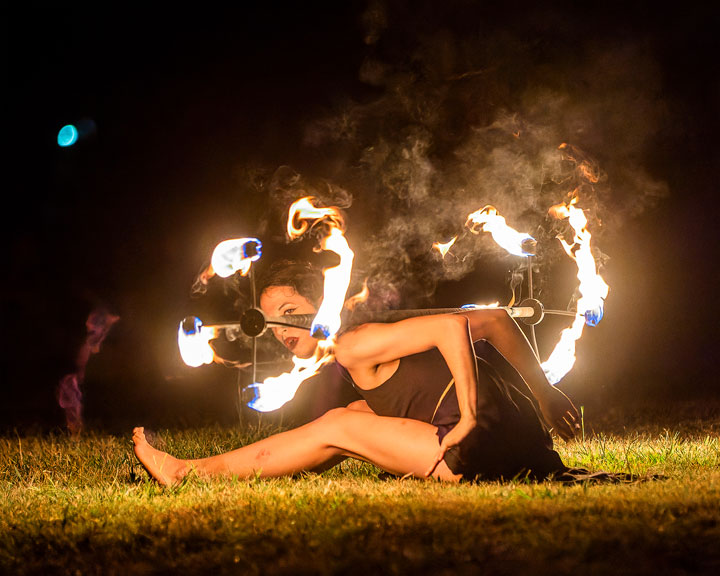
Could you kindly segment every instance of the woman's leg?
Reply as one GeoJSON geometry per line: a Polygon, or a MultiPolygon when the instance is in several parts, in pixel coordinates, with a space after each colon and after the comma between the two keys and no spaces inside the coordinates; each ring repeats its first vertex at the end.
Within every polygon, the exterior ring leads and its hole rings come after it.
{"type": "MultiPolygon", "coordinates": [[[[438,451],[438,442],[435,426],[411,419],[381,417],[369,412],[339,408],[330,411],[315,421],[299,428],[278,434],[230,452],[198,460],[179,460],[150,446],[145,439],[142,428],[136,428],[133,437],[136,455],[152,476],[162,484],[169,485],[177,483],[192,469],[206,476],[273,477],[290,475],[303,471],[323,469],[345,457],[353,457],[370,462],[391,473],[423,477],[438,451]]],[[[444,480],[457,481],[461,477],[452,473],[443,460],[432,476],[444,480]]]]}
{"type": "Polygon", "coordinates": [[[514,320],[503,310],[479,310],[464,314],[469,320],[472,341],[485,338],[510,362],[521,376],[537,400],[544,419],[549,427],[553,429],[566,441],[572,439],[579,429],[579,415],[571,400],[557,388],[550,384],[538,359],[523,332],[514,320]]]}

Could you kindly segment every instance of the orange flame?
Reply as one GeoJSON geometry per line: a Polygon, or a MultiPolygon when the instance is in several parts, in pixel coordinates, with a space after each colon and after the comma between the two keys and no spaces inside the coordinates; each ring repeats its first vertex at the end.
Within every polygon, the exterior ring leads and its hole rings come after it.
{"type": "Polygon", "coordinates": [[[178,347],[182,358],[185,364],[191,367],[198,367],[204,364],[211,364],[215,359],[215,355],[214,351],[208,342],[217,337],[217,328],[213,327],[203,326],[199,319],[195,319],[195,323],[191,330],[186,331],[183,322],[180,323],[178,330],[178,347]]]}
{"type": "Polygon", "coordinates": [[[366,278],[363,283],[363,287],[359,292],[347,299],[344,305],[344,308],[350,311],[354,310],[356,306],[365,302],[366,302],[369,296],[368,279],[366,278]]]}
{"type": "Polygon", "coordinates": [[[304,359],[293,357],[294,366],[291,372],[267,379],[263,382],[252,384],[257,396],[248,404],[257,411],[266,411],[277,409],[293,398],[298,388],[303,381],[312,376],[325,364],[333,360],[333,349],[341,323],[341,313],[349,285],[354,254],[350,248],[344,235],[344,221],[338,209],[333,207],[324,208],[316,207],[311,196],[297,201],[290,207],[287,226],[288,234],[291,239],[298,238],[308,230],[321,223],[327,226],[328,231],[321,243],[321,249],[333,251],[340,256],[340,265],[324,270],[324,297],[311,328],[313,335],[323,334],[324,338],[318,342],[314,355],[310,358],[304,359]]]}
{"type": "Polygon", "coordinates": [[[323,208],[314,206],[312,202],[316,199],[312,197],[304,197],[293,203],[290,208],[287,225],[287,232],[290,239],[296,239],[303,235],[308,229],[313,227],[318,223],[323,222],[329,225],[331,229],[339,229],[342,233],[345,228],[344,220],[338,209],[334,207],[323,208]]]}
{"type": "Polygon", "coordinates": [[[465,224],[473,234],[479,234],[480,231],[490,232],[496,243],[512,254],[519,256],[528,256],[534,254],[535,240],[528,234],[519,232],[507,225],[505,218],[499,214],[495,207],[488,205],[481,209],[470,214],[465,224]]]}
{"type": "Polygon", "coordinates": [[[590,248],[591,235],[587,228],[587,219],[583,211],[575,206],[577,202],[577,195],[567,204],[561,204],[551,207],[549,213],[560,219],[567,218],[574,231],[573,243],[569,244],[563,238],[558,238],[567,254],[576,261],[578,269],[579,290],[582,296],[578,299],[576,316],[571,327],[563,330],[559,341],[547,361],[542,366],[550,382],[554,384],[560,381],[575,364],[575,343],[581,336],[585,323],[598,323],[602,315],[602,309],[609,290],[608,286],[597,272],[595,261],[590,248]]]}
{"type": "Polygon", "coordinates": [[[215,276],[215,272],[211,264],[198,276],[197,280],[203,284],[203,285],[207,286],[209,280],[215,276]]]}
{"type": "Polygon", "coordinates": [[[438,251],[444,259],[447,253],[457,240],[457,235],[449,241],[445,243],[436,242],[431,246],[438,251]]]}

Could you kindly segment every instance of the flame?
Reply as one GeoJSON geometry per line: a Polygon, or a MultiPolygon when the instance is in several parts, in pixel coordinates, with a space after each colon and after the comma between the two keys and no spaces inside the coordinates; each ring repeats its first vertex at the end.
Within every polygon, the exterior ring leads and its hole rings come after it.
{"type": "Polygon", "coordinates": [[[198,276],[197,281],[206,286],[211,278],[215,276],[215,272],[211,264],[198,276]]]}
{"type": "Polygon", "coordinates": [[[585,320],[582,315],[576,315],[572,325],[561,332],[560,340],[556,345],[551,354],[546,361],[542,363],[542,368],[549,382],[553,385],[557,384],[573,367],[576,359],[575,352],[575,343],[582,335],[585,320]]]}
{"type": "Polygon", "coordinates": [[[204,364],[210,364],[215,360],[215,355],[209,341],[217,337],[217,328],[213,327],[205,327],[200,319],[196,317],[191,317],[184,320],[180,323],[178,331],[178,347],[182,358],[185,364],[192,367],[198,367],[204,364]],[[188,325],[191,320],[192,325],[188,325]]]}
{"type": "Polygon", "coordinates": [[[490,232],[495,242],[507,251],[516,256],[528,256],[534,254],[535,240],[528,234],[519,232],[507,225],[505,218],[497,213],[497,209],[489,205],[469,215],[466,224],[472,233],[477,234],[481,231],[490,232]]]}
{"type": "Polygon", "coordinates": [[[262,243],[257,238],[239,238],[237,239],[230,239],[219,243],[214,250],[211,259],[211,263],[207,270],[201,275],[201,279],[209,279],[215,274],[223,278],[227,278],[239,271],[243,277],[249,273],[252,263],[258,260],[262,254],[262,243]]]}
{"type": "Polygon", "coordinates": [[[342,230],[338,228],[332,227],[328,236],[324,238],[321,244],[322,249],[332,251],[339,255],[341,260],[339,265],[324,270],[324,295],[323,300],[312,324],[311,330],[314,336],[319,330],[326,339],[333,337],[341,327],[341,313],[350,281],[350,277],[354,255],[347,242],[342,230]]]}
{"type": "Polygon", "coordinates": [[[483,309],[494,309],[499,307],[499,302],[497,301],[491,304],[466,304],[461,306],[461,308],[466,309],[472,310],[483,309]]]}
{"type": "Polygon", "coordinates": [[[315,337],[322,336],[312,357],[307,359],[293,357],[294,366],[291,372],[268,378],[263,383],[256,383],[251,386],[255,393],[255,398],[247,405],[258,411],[276,410],[293,398],[298,388],[303,381],[315,374],[325,364],[333,360],[333,349],[338,331],[341,325],[341,314],[350,281],[354,252],[350,249],[344,234],[344,221],[338,209],[333,207],[322,208],[314,206],[312,197],[305,197],[293,203],[289,210],[287,230],[290,238],[295,239],[319,224],[326,225],[327,232],[321,241],[320,249],[335,252],[340,258],[340,263],[336,266],[324,270],[324,297],[310,329],[315,337]]]}
{"type": "Polygon", "coordinates": [[[294,397],[297,390],[302,382],[315,374],[325,364],[333,360],[332,348],[335,341],[334,337],[329,339],[320,341],[313,356],[305,359],[294,356],[292,360],[294,365],[293,369],[289,372],[276,377],[268,377],[261,383],[255,383],[249,386],[255,393],[254,399],[248,402],[248,406],[259,412],[265,412],[278,409],[294,397]]]}
{"type": "Polygon", "coordinates": [[[307,230],[320,222],[324,222],[329,225],[331,229],[336,228],[344,232],[344,220],[338,209],[334,207],[323,208],[312,205],[314,197],[304,197],[293,203],[290,208],[287,225],[287,232],[289,237],[293,240],[298,238],[304,234],[307,230]],[[297,219],[299,224],[294,224],[297,219]]]}
{"type": "Polygon", "coordinates": [[[363,287],[361,291],[347,299],[344,305],[344,308],[351,311],[355,309],[356,306],[365,302],[366,302],[369,296],[368,279],[366,278],[363,283],[363,287]]]}
{"type": "Polygon", "coordinates": [[[567,204],[560,204],[550,208],[549,213],[560,219],[567,218],[574,231],[573,243],[569,244],[563,238],[558,238],[567,254],[576,261],[578,271],[579,289],[581,296],[578,300],[576,316],[571,327],[563,330],[559,341],[547,361],[541,365],[552,385],[558,383],[573,366],[575,361],[575,343],[581,336],[585,323],[594,327],[603,317],[604,300],[607,296],[609,288],[597,271],[590,247],[591,234],[587,229],[587,219],[582,209],[576,207],[577,195],[567,204]]]}
{"type": "Polygon", "coordinates": [[[437,242],[433,243],[432,247],[437,250],[441,255],[444,258],[451,247],[453,246],[457,239],[457,235],[449,241],[444,243],[437,242]]]}

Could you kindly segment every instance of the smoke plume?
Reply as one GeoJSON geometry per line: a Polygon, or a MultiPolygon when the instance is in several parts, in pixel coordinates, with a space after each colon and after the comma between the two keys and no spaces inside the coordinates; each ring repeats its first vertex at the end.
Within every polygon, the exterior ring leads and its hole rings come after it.
{"type": "MultiPolygon", "coordinates": [[[[344,153],[344,169],[334,169],[337,181],[354,195],[355,203],[350,222],[351,229],[361,226],[363,231],[356,267],[368,275],[371,294],[380,292],[390,306],[402,297],[405,306],[430,298],[440,280],[459,280],[475,270],[483,258],[506,258],[508,270],[522,265],[502,254],[488,237],[468,235],[463,226],[469,213],[492,203],[513,227],[533,235],[539,242],[537,263],[541,271],[563,256],[555,237],[564,232],[564,224],[547,217],[547,209],[576,195],[589,220],[597,247],[606,233],[615,231],[668,193],[666,185],[650,176],[644,165],[648,146],[667,112],[651,48],[641,38],[593,36],[588,23],[550,10],[541,16],[532,10],[514,20],[514,33],[484,21],[483,8],[452,1],[443,9],[421,3],[419,7],[401,2],[372,2],[362,18],[368,54],[359,72],[360,80],[376,89],[379,95],[364,102],[349,101],[307,126],[304,144],[325,154],[344,153]],[[434,241],[444,242],[456,235],[460,237],[444,260],[431,248],[434,241]],[[562,37],[552,35],[555,28],[564,28],[562,37]],[[565,29],[576,25],[574,35],[565,29]]],[[[601,266],[607,257],[598,250],[596,256],[601,266]]]]}
{"type": "Polygon", "coordinates": [[[83,398],[81,387],[84,380],[86,367],[91,356],[98,353],[102,343],[112,327],[120,318],[103,309],[96,309],[91,312],[86,321],[87,334],[84,342],[78,351],[76,358],[76,372],[65,375],[59,382],[57,393],[58,403],[65,412],[67,426],[70,432],[74,434],[81,432],[83,428],[82,403],[83,398]]]}
{"type": "Polygon", "coordinates": [[[460,280],[477,271],[486,262],[502,260],[509,279],[517,278],[523,262],[502,252],[487,235],[470,235],[464,227],[468,214],[488,204],[495,206],[509,225],[538,239],[537,288],[541,293],[555,261],[566,258],[555,236],[568,233],[567,224],[547,216],[548,208],[576,196],[588,218],[600,267],[609,258],[599,250],[607,233],[612,234],[667,194],[667,184],[653,178],[646,167],[651,141],[668,114],[651,44],[634,34],[593,33],[607,27],[600,14],[592,22],[579,13],[542,6],[506,14],[466,2],[422,3],[372,0],[360,19],[367,53],[357,76],[368,92],[357,98],[348,97],[305,124],[302,147],[318,160],[312,169],[321,179],[285,166],[252,181],[268,204],[258,214],[274,214],[266,229],[283,231],[287,207],[302,194],[348,209],[348,239],[355,252],[356,285],[367,279],[370,292],[367,307],[428,305],[440,282],[460,280]],[[444,260],[431,245],[459,237],[444,260]]]}

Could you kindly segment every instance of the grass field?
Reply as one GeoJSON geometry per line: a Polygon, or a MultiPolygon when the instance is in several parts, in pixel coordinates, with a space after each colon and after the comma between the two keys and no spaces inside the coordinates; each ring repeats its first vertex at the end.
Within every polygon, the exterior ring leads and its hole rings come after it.
{"type": "MultiPolygon", "coordinates": [[[[651,420],[631,431],[621,424],[604,423],[604,431],[585,430],[585,437],[571,444],[559,443],[558,450],[569,465],[639,474],[663,474],[665,479],[625,484],[573,485],[515,482],[452,486],[414,480],[382,480],[373,466],[349,461],[321,475],[309,474],[296,479],[207,481],[191,476],[179,488],[161,489],[133,461],[129,439],[96,433],[74,438],[61,433],[37,435],[5,434],[0,441],[0,572],[11,574],[371,574],[720,574],[720,420],[715,413],[662,428],[651,420]]],[[[198,457],[227,450],[267,434],[268,430],[207,429],[159,432],[157,439],[167,451],[183,457],[198,457]]]]}

